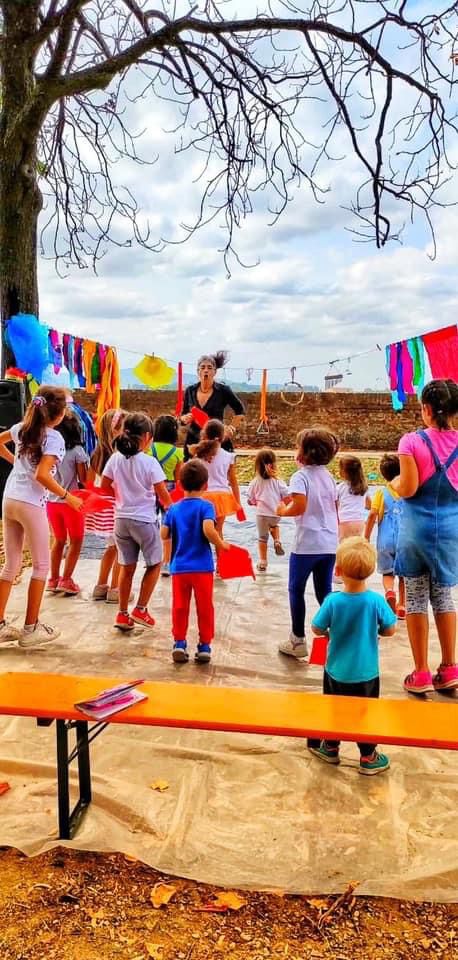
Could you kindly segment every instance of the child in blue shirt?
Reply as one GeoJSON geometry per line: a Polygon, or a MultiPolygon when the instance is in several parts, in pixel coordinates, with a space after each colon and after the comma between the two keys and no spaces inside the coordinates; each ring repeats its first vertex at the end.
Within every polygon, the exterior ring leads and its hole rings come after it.
{"type": "Polygon", "coordinates": [[[208,472],[206,464],[197,458],[187,462],[180,471],[180,483],[185,491],[184,499],[172,506],[166,513],[161,530],[161,538],[165,542],[171,539],[172,621],[174,643],[172,655],[174,662],[186,662],[190,659],[187,650],[187,635],[191,598],[194,592],[199,633],[199,641],[195,657],[196,662],[207,663],[211,660],[211,646],[214,635],[213,582],[214,564],[210,543],[220,550],[228,550],[230,545],[221,539],[215,527],[216,518],[214,505],[201,497],[208,483],[208,472]]]}
{"type": "MultiPolygon", "coordinates": [[[[328,634],[329,640],[323,683],[323,694],[378,698],[380,689],[378,643],[378,636],[391,636],[395,633],[396,615],[382,596],[367,588],[366,579],[375,571],[376,555],[374,548],[362,537],[350,537],[341,542],[336,555],[336,572],[343,580],[343,590],[329,594],[312,621],[312,630],[315,635],[328,634]]],[[[360,754],[360,774],[371,775],[382,773],[390,767],[389,758],[377,751],[373,743],[358,743],[360,754]]],[[[339,741],[321,741],[308,739],[308,748],[318,758],[330,764],[339,764],[339,741]]]]}

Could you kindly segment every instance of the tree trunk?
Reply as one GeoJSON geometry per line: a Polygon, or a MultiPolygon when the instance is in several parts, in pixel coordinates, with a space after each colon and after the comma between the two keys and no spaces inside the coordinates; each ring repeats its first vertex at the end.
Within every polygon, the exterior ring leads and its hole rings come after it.
{"type": "Polygon", "coordinates": [[[3,14],[3,41],[1,57],[0,169],[0,297],[2,340],[1,376],[9,365],[15,365],[15,357],[5,343],[5,325],[9,318],[19,312],[38,314],[37,249],[37,229],[42,200],[37,181],[37,138],[27,121],[21,121],[21,115],[34,90],[33,61],[25,40],[34,34],[37,24],[38,0],[6,0],[0,4],[3,14]]]}

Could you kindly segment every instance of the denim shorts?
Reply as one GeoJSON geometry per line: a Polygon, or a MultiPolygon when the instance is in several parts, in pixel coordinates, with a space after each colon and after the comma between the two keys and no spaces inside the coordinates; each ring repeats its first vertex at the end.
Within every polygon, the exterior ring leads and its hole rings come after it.
{"type": "Polygon", "coordinates": [[[119,563],[123,566],[136,564],[141,551],[147,568],[160,564],[162,557],[162,549],[159,530],[155,522],[137,520],[129,518],[116,518],[114,531],[119,563]]]}
{"type": "Polygon", "coordinates": [[[395,553],[389,549],[381,549],[377,551],[377,570],[379,574],[386,575],[394,574],[395,564],[395,553]]]}

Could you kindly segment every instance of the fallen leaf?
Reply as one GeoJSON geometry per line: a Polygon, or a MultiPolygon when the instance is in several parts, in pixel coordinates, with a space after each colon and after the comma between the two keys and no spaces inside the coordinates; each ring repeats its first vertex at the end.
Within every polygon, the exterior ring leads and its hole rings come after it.
{"type": "Polygon", "coordinates": [[[162,951],[163,947],[162,944],[150,943],[145,944],[149,957],[153,958],[153,960],[161,960],[162,951]]]}
{"type": "Polygon", "coordinates": [[[310,899],[308,902],[310,905],[319,910],[328,908],[328,901],[324,899],[310,899]]]}
{"type": "Polygon", "coordinates": [[[128,854],[124,854],[124,858],[129,862],[138,862],[138,858],[132,855],[128,854]]]}
{"type": "Polygon", "coordinates": [[[165,780],[159,779],[150,784],[150,789],[157,791],[162,792],[166,791],[169,787],[169,782],[165,780]]]}
{"type": "Polygon", "coordinates": [[[10,786],[9,783],[5,782],[1,782],[0,785],[0,796],[1,796],[10,790],[10,786]]]}
{"type": "Polygon", "coordinates": [[[235,891],[223,891],[218,893],[213,902],[218,907],[222,907],[226,909],[237,911],[241,909],[247,902],[239,896],[235,891]]]}
{"type": "Polygon", "coordinates": [[[158,882],[154,886],[151,892],[150,897],[153,907],[157,909],[164,905],[167,905],[176,892],[176,888],[169,884],[158,882]]]}

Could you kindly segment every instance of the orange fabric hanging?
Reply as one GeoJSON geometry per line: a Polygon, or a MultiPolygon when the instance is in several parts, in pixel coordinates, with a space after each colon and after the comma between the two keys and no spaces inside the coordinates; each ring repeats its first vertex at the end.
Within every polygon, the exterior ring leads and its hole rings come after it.
{"type": "Polygon", "coordinates": [[[82,360],[83,370],[86,382],[85,390],[89,393],[96,393],[96,386],[92,382],[92,364],[97,348],[97,343],[91,340],[85,340],[83,341],[82,352],[82,360]]]}
{"type": "Polygon", "coordinates": [[[267,381],[268,373],[267,369],[263,369],[262,375],[261,386],[260,420],[257,432],[260,435],[269,433],[268,419],[267,414],[267,381]]]}
{"type": "Polygon", "coordinates": [[[110,409],[120,409],[120,378],[119,365],[116,352],[114,348],[109,347],[106,354],[104,370],[98,398],[97,409],[97,424],[105,412],[110,409]]]}

